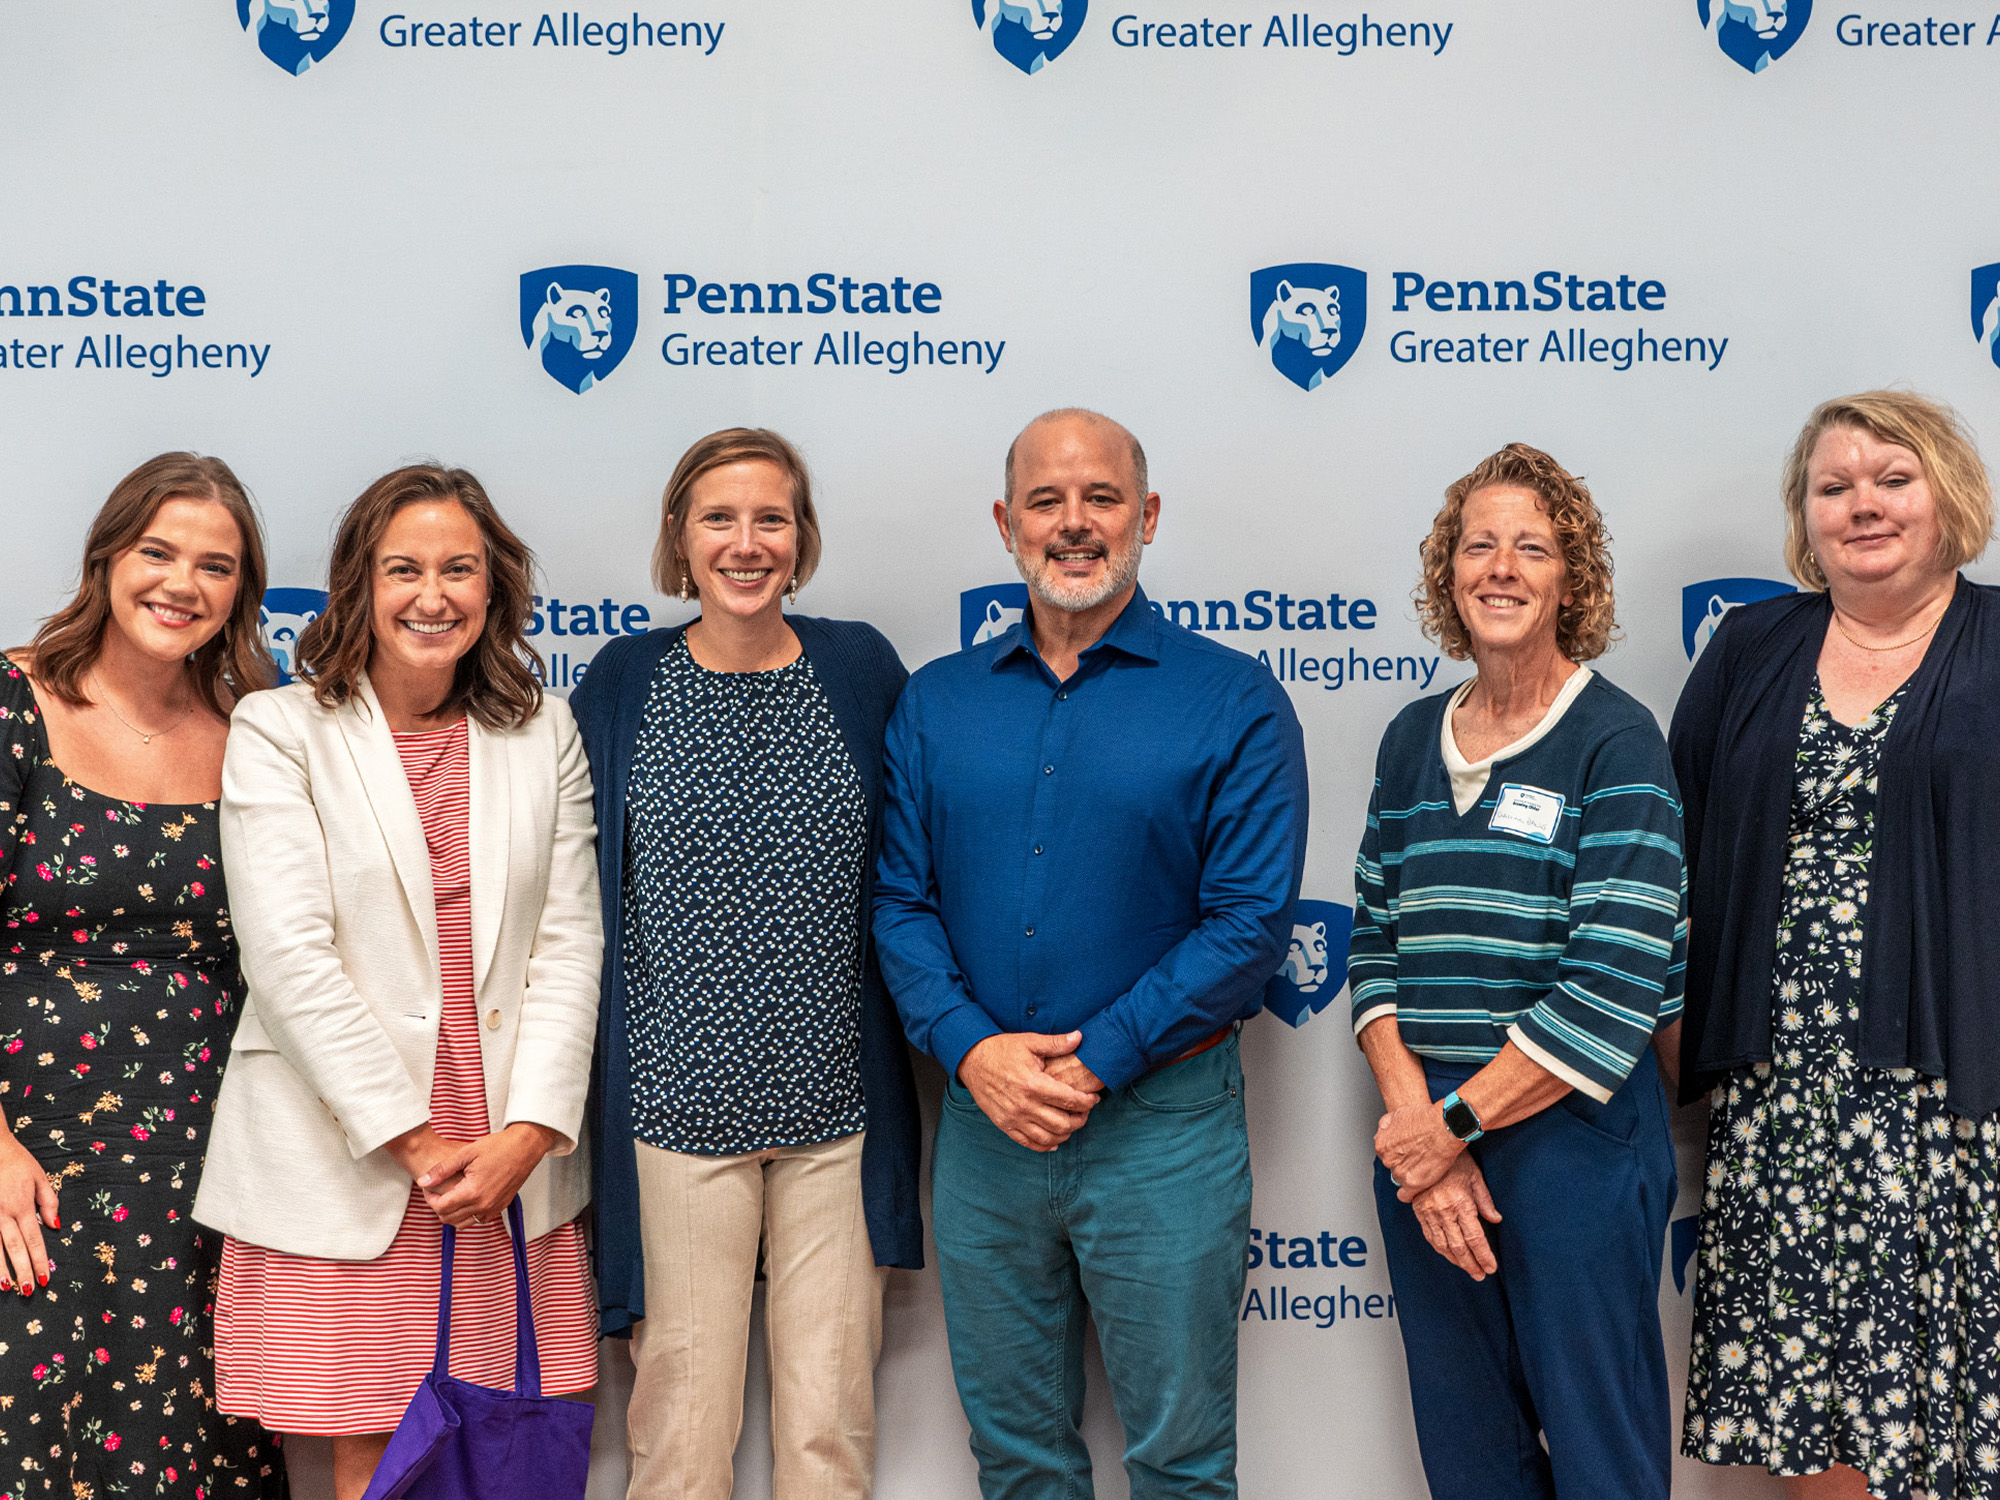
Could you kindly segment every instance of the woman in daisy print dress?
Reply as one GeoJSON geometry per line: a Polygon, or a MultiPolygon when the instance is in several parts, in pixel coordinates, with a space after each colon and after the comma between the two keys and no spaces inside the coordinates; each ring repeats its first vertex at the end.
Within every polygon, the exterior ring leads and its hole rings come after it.
{"type": "Polygon", "coordinates": [[[1786,474],[1790,564],[1809,590],[1727,615],[1684,690],[1672,737],[1689,830],[1691,942],[1682,1093],[1709,1088],[1711,1109],[1696,1272],[1695,1321],[1682,1453],[1707,1463],[1761,1465],[1799,1497],[1972,1500],[2000,1495],[2000,979],[1983,954],[2000,872],[1976,807],[1991,800],[1991,756],[2000,725],[2000,594],[1957,577],[1993,529],[1993,503],[1976,453],[1951,413],[1913,395],[1880,391],[1825,404],[1802,432],[1786,474]]]}
{"type": "Polygon", "coordinates": [[[211,1304],[221,1242],[189,1217],[222,1066],[240,1003],[236,950],[220,862],[217,802],[229,703],[276,676],[257,634],[265,566],[255,513],[237,480],[220,460],[173,452],[148,461],[119,483],[91,526],[78,594],[50,618],[31,646],[0,655],[0,880],[5,882],[0,971],[0,1497],[93,1500],[114,1496],[274,1498],[284,1492],[283,1463],[270,1432],[215,1410],[211,1304]]]}

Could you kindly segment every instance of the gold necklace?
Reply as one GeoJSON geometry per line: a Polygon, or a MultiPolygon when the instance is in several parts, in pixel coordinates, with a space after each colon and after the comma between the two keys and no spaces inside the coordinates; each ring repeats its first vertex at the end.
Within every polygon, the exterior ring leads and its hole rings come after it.
{"type": "Polygon", "coordinates": [[[91,680],[96,684],[99,697],[125,727],[141,739],[144,744],[150,744],[154,738],[168,734],[179,727],[193,711],[195,704],[192,696],[187,706],[176,720],[164,729],[148,732],[141,730],[124,717],[93,671],[91,680]]]}
{"type": "MultiPolygon", "coordinates": [[[[1903,649],[1922,640],[1936,630],[1941,621],[1944,610],[1940,610],[1937,616],[1923,631],[1903,642],[1884,646],[1871,646],[1856,639],[1841,623],[1839,610],[1836,606],[1833,610],[1833,621],[1836,628],[1850,643],[1863,650],[1874,652],[1885,652],[1903,649]]],[[[1949,598],[1945,607],[1949,608],[1949,598]]]]}

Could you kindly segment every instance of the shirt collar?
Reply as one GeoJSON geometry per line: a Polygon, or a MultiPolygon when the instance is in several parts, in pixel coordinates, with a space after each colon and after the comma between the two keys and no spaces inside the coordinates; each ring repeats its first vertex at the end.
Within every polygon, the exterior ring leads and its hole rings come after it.
{"type": "MultiPolygon", "coordinates": [[[[1100,639],[1080,654],[1080,665],[1102,652],[1117,652],[1144,662],[1157,663],[1160,657],[1160,621],[1141,587],[1135,587],[1132,598],[1100,639]]],[[[1011,638],[992,660],[990,670],[997,671],[1020,656],[1040,662],[1032,637],[1032,612],[1035,606],[1032,597],[1021,621],[1009,630],[1011,638]]]]}

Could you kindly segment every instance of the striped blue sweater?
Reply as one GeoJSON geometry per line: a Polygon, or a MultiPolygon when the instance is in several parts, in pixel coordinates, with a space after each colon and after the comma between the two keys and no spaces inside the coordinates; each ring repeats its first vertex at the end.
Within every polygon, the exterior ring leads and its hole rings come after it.
{"type": "Polygon", "coordinates": [[[1543,738],[1495,767],[1480,800],[1462,817],[1456,812],[1439,742],[1448,693],[1416,701],[1399,714],[1384,735],[1356,875],[1357,903],[1348,964],[1354,1030],[1394,1013],[1402,1039],[1419,1055],[1446,1061],[1483,1064],[1510,1039],[1534,1060],[1595,1099],[1607,1100],[1634,1066],[1656,1028],[1680,1012],[1687,937],[1681,811],[1665,742],[1649,710],[1598,674],[1543,738]]]}

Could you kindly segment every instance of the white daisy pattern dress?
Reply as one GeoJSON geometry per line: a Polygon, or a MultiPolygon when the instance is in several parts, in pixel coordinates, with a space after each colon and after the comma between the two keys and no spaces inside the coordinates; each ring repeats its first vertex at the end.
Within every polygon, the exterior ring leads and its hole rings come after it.
{"type": "Polygon", "coordinates": [[[1868,906],[1878,757],[1902,696],[1901,689],[1851,729],[1830,716],[1816,678],[1800,732],[1774,972],[1773,1060],[1738,1070],[1712,1094],[1683,1453],[1713,1463],[1762,1465],[1778,1476],[1809,1475],[1841,1462],[1865,1474],[1870,1494],[1889,1500],[1985,1500],[2000,1496],[2000,1115],[1971,1121],[1946,1109],[1946,1082],[1910,1071],[1863,1068],[1857,1057],[1863,927],[1868,906]]]}

